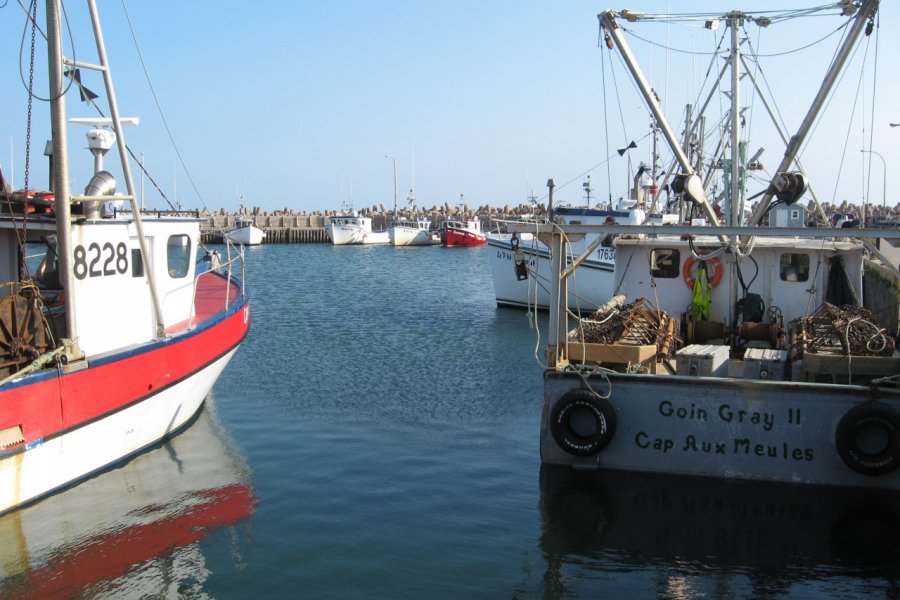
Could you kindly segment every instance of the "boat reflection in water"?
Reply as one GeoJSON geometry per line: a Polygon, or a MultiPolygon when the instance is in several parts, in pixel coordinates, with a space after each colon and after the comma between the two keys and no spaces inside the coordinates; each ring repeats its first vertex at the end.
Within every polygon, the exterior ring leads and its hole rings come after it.
{"type": "MultiPolygon", "coordinates": [[[[256,501],[252,492],[250,472],[244,460],[226,440],[207,405],[185,431],[123,465],[37,503],[0,517],[0,598],[30,598],[98,596],[161,597],[180,596],[206,579],[206,559],[199,541],[222,528],[230,528],[229,546],[246,537],[234,534],[237,525],[253,514],[256,501]]],[[[232,547],[231,553],[239,559],[239,552],[232,547]]]]}
{"type": "Polygon", "coordinates": [[[655,589],[656,597],[780,597],[797,594],[819,597],[836,593],[845,577],[865,575],[873,595],[889,594],[900,586],[900,494],[891,491],[779,484],[608,471],[578,473],[567,467],[543,466],[541,472],[541,548],[545,558],[544,597],[572,597],[595,593],[600,585],[610,597],[628,597],[628,591],[655,589]]]}

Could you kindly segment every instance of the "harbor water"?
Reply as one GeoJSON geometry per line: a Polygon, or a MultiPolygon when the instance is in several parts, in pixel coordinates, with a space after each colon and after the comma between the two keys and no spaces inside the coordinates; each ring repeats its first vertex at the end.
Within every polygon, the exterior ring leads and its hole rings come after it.
{"type": "Polygon", "coordinates": [[[201,416],[179,436],[127,463],[29,507],[0,518],[0,597],[163,598],[892,598],[900,596],[900,505],[887,494],[612,473],[596,474],[541,468],[538,451],[544,342],[523,311],[495,308],[486,248],[341,247],[306,245],[264,245],[248,250],[248,281],[253,294],[251,332],[215,387],[201,416]]]}

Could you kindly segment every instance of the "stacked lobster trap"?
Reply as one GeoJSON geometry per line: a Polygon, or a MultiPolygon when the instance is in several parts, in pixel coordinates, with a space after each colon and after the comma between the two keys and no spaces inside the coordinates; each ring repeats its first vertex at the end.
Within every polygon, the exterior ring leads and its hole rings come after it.
{"type": "Polygon", "coordinates": [[[835,383],[842,382],[864,383],[875,379],[900,375],[900,359],[897,355],[895,338],[878,325],[871,311],[864,308],[848,306],[840,307],[825,303],[811,315],[792,322],[792,336],[791,357],[795,364],[801,364],[807,381],[830,380],[835,383]]]}
{"type": "Polygon", "coordinates": [[[616,296],[588,317],[580,319],[576,328],[569,332],[569,359],[582,362],[595,362],[632,367],[640,365],[648,366],[659,360],[671,357],[681,343],[678,337],[678,322],[664,311],[660,311],[642,297],[629,304],[624,304],[625,296],[616,296]]]}

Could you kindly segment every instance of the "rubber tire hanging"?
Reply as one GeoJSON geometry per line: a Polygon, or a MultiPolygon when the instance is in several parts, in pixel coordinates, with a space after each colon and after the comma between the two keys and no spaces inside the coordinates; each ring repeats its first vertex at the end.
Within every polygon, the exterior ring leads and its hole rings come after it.
{"type": "Polygon", "coordinates": [[[549,425],[552,436],[560,448],[573,455],[582,457],[596,454],[603,450],[613,439],[616,428],[616,418],[615,411],[610,403],[589,389],[576,389],[568,392],[558,399],[551,411],[549,425]]]}
{"type": "Polygon", "coordinates": [[[872,400],[855,406],[842,417],[835,431],[835,444],[842,461],[853,470],[864,475],[879,476],[891,473],[900,465],[900,417],[895,410],[885,403],[872,400]],[[870,439],[874,436],[883,437],[881,444],[875,447],[867,447],[866,438],[870,439]]]}

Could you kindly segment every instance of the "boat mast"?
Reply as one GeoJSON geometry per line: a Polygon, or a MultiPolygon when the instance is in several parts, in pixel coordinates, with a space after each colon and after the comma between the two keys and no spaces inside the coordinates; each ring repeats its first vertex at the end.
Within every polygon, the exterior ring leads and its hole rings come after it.
{"type": "MultiPolygon", "coordinates": [[[[777,176],[790,168],[795,159],[813,124],[843,68],[860,34],[864,30],[866,21],[872,17],[878,6],[880,0],[865,0],[855,16],[855,21],[827,73],[821,87],[797,133],[790,139],[781,162],[775,172],[777,176]]],[[[758,225],[767,211],[776,190],[774,185],[770,185],[765,194],[758,203],[749,223],[752,227],[758,225]]]]}
{"type": "Polygon", "coordinates": [[[731,111],[730,143],[731,147],[730,182],[730,217],[727,223],[732,226],[739,226],[741,188],[743,187],[740,178],[741,169],[739,147],[739,111],[740,55],[739,28],[743,23],[743,13],[733,12],[727,15],[727,20],[731,33],[731,55],[730,59],[731,71],[731,111]]]}
{"type": "Polygon", "coordinates": [[[658,143],[659,127],[655,118],[652,118],[651,125],[652,135],[651,158],[651,165],[650,188],[651,192],[650,205],[648,213],[655,212],[657,205],[660,192],[660,188],[657,184],[657,175],[659,167],[659,158],[658,143]]]}
{"type": "Polygon", "coordinates": [[[58,270],[61,284],[68,300],[64,303],[67,335],[71,342],[66,344],[66,357],[70,360],[84,357],[77,345],[77,325],[74,311],[75,301],[72,261],[70,193],[69,186],[66,126],[66,111],[64,95],[62,60],[62,48],[58,0],[46,0],[47,18],[48,57],[52,146],[55,165],[53,172],[53,186],[55,197],[55,204],[58,270]]]}
{"type": "MultiPolygon", "coordinates": [[[[614,42],[640,91],[644,99],[657,121],[662,132],[684,173],[689,178],[695,175],[695,170],[691,164],[689,159],[682,149],[656,98],[638,65],[615,19],[615,15],[613,11],[608,10],[598,15],[602,27],[614,42]]],[[[713,226],[719,226],[719,222],[700,184],[691,188],[692,195],[702,208],[707,219],[713,226]]]]}
{"type": "Polygon", "coordinates": [[[396,159],[388,154],[384,156],[392,161],[393,169],[393,200],[394,204],[393,208],[394,218],[396,219],[398,218],[397,205],[397,172],[396,159]]]}
{"type": "Polygon", "coordinates": [[[126,150],[126,144],[123,127],[120,119],[101,27],[97,10],[95,0],[88,0],[88,4],[100,63],[99,66],[83,65],[102,72],[105,87],[111,116],[118,141],[118,151],[134,220],[139,245],[143,261],[148,266],[144,270],[148,284],[155,317],[156,329],[156,338],[160,339],[165,337],[165,326],[162,311],[146,241],[143,230],[141,216],[136,201],[135,189],[126,150]]]}

